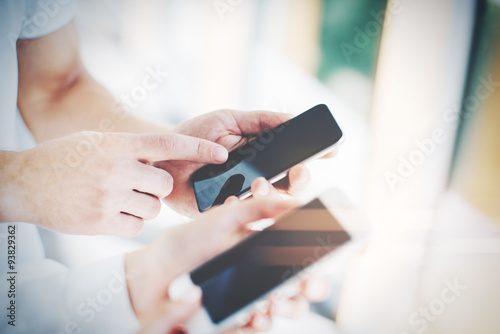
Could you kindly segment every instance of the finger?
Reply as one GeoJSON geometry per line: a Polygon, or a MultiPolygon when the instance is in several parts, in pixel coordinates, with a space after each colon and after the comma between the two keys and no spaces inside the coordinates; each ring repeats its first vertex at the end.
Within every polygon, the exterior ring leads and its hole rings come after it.
{"type": "Polygon", "coordinates": [[[274,305],[274,315],[280,316],[292,319],[295,319],[305,314],[309,309],[309,304],[307,300],[304,296],[299,295],[292,298],[286,299],[274,305]]]}
{"type": "Polygon", "coordinates": [[[238,202],[239,200],[239,198],[235,196],[231,196],[227,198],[224,202],[224,204],[228,204],[238,202]]]}
{"type": "Polygon", "coordinates": [[[235,328],[225,331],[222,333],[220,334],[252,334],[256,332],[251,326],[247,325],[247,326],[235,328]]]}
{"type": "Polygon", "coordinates": [[[140,218],[128,214],[122,213],[117,213],[116,218],[112,220],[112,224],[108,225],[109,226],[109,230],[104,231],[103,234],[117,235],[124,237],[133,237],[139,235],[142,231],[144,227],[144,221],[140,218]]]}
{"type": "Polygon", "coordinates": [[[129,134],[129,141],[131,150],[137,159],[149,161],[176,160],[184,160],[205,163],[221,163],[227,160],[228,154],[227,150],[223,146],[207,140],[194,137],[171,133],[165,134],[147,134],[143,135],[129,134]]]}
{"type": "Polygon", "coordinates": [[[267,314],[259,312],[256,312],[251,319],[249,323],[249,326],[253,329],[258,332],[269,331],[272,327],[272,321],[271,317],[267,314]]]}
{"type": "Polygon", "coordinates": [[[330,281],[327,275],[314,274],[307,279],[302,281],[301,286],[302,294],[309,302],[314,303],[321,302],[325,300],[329,295],[331,291],[331,286],[330,281]]]}
{"type": "Polygon", "coordinates": [[[127,185],[129,189],[135,189],[141,192],[151,194],[160,199],[162,199],[170,194],[173,188],[173,184],[174,182],[172,177],[169,173],[162,169],[145,164],[138,161],[134,161],[133,166],[128,172],[130,182],[127,185]]]}
{"type": "MultiPolygon", "coordinates": [[[[238,201],[213,209],[204,215],[204,218],[188,225],[192,229],[189,233],[189,236],[194,239],[203,239],[201,240],[192,240],[193,244],[198,244],[202,242],[202,247],[206,247],[206,254],[215,249],[219,249],[221,243],[224,239],[230,240],[235,237],[241,237],[242,234],[246,235],[250,233],[249,223],[268,218],[273,218],[299,204],[295,201],[254,199],[250,199],[247,201],[238,201]]],[[[193,255],[198,258],[201,251],[193,255]]]]}
{"type": "Polygon", "coordinates": [[[252,182],[251,186],[251,190],[253,197],[257,198],[280,199],[281,199],[281,197],[279,193],[265,178],[261,177],[259,177],[252,182]]]}
{"type": "Polygon", "coordinates": [[[253,199],[246,201],[239,201],[223,207],[213,209],[211,212],[207,213],[207,217],[210,213],[212,216],[219,215],[219,210],[224,212],[223,218],[216,223],[214,219],[212,224],[226,228],[230,228],[236,230],[246,227],[248,223],[267,218],[272,218],[281,213],[297,205],[298,203],[294,201],[275,200],[263,199],[253,199]]]}
{"type": "Polygon", "coordinates": [[[267,111],[253,111],[249,112],[233,111],[233,115],[236,122],[239,128],[243,134],[254,135],[258,134],[264,130],[270,129],[275,127],[293,118],[293,115],[286,113],[282,113],[267,111]]]}
{"type": "Polygon", "coordinates": [[[336,147],[334,147],[331,151],[319,158],[322,159],[329,159],[334,157],[338,155],[339,151],[340,150],[336,147]]]}
{"type": "Polygon", "coordinates": [[[288,189],[285,190],[292,195],[297,195],[307,187],[309,183],[310,179],[310,174],[308,168],[303,164],[298,164],[290,169],[288,173],[289,185],[288,189]]]}
{"type": "Polygon", "coordinates": [[[186,293],[186,295],[177,302],[167,302],[161,305],[155,315],[148,319],[146,321],[140,333],[141,334],[162,334],[169,333],[181,324],[186,322],[199,309],[201,302],[201,290],[197,287],[186,293]]]}
{"type": "Polygon", "coordinates": [[[132,190],[131,190],[124,194],[124,198],[121,204],[122,206],[121,212],[122,212],[147,220],[155,218],[159,213],[161,209],[161,202],[157,197],[147,194],[132,190]]]}
{"type": "Polygon", "coordinates": [[[169,263],[171,270],[170,275],[175,277],[209,259],[253,232],[248,227],[248,223],[267,218],[271,218],[290,209],[298,204],[296,201],[282,200],[278,201],[258,199],[251,199],[247,201],[238,201],[215,208],[208,212],[203,214],[199,219],[191,223],[173,228],[165,235],[168,239],[164,244],[168,244],[172,253],[182,252],[182,256],[175,257],[173,264],[169,263]],[[195,247],[187,247],[184,245],[198,245],[195,247]]]}

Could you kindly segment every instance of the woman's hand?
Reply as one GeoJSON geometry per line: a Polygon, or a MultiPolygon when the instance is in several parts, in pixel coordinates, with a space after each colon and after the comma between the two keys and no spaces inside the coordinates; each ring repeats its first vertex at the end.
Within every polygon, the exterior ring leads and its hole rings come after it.
{"type": "Polygon", "coordinates": [[[204,214],[191,223],[175,227],[167,231],[156,240],[145,248],[126,255],[125,260],[126,274],[131,301],[135,312],[139,320],[143,322],[147,315],[168,301],[168,288],[174,279],[188,272],[197,266],[232,246],[253,232],[248,227],[249,223],[266,218],[272,218],[296,205],[294,202],[280,200],[276,201],[252,199],[244,202],[237,202],[215,208],[204,214]]]}
{"type": "MultiPolygon", "coordinates": [[[[291,119],[294,115],[267,111],[258,111],[246,112],[230,110],[218,110],[185,121],[176,126],[173,131],[177,133],[205,139],[224,146],[227,150],[231,151],[243,145],[263,131],[273,128],[291,119]]],[[[198,212],[193,190],[189,182],[189,178],[193,172],[202,167],[203,163],[188,161],[161,161],[154,165],[166,170],[173,176],[175,185],[173,191],[165,200],[168,205],[177,211],[188,216],[195,216],[198,212]]],[[[305,188],[309,180],[309,171],[302,163],[290,169],[286,178],[279,181],[274,185],[279,191],[293,195],[305,188]]],[[[266,196],[269,190],[267,187],[261,188],[262,183],[252,184],[252,192],[266,196]]]]}
{"type": "MultiPolygon", "coordinates": [[[[249,224],[260,219],[273,218],[296,206],[296,202],[268,199],[251,199],[247,201],[236,201],[213,209],[202,215],[193,222],[173,228],[162,235],[154,242],[143,249],[126,255],[125,260],[126,274],[131,301],[135,312],[139,320],[144,323],[151,313],[169,303],[169,297],[168,290],[172,281],[232,246],[253,232],[249,228],[249,224]]],[[[310,276],[302,280],[300,293],[292,298],[285,298],[278,300],[269,298],[269,306],[266,310],[254,313],[248,322],[241,327],[232,329],[227,333],[249,333],[268,330],[271,326],[273,316],[281,316],[295,318],[308,311],[309,302],[316,302],[326,298],[328,291],[328,281],[316,276],[310,276]]]]}

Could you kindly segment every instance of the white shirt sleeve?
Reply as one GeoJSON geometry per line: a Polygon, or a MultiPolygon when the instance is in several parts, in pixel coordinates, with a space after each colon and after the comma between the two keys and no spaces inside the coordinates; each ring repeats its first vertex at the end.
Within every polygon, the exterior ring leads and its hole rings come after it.
{"type": "Polygon", "coordinates": [[[25,6],[24,16],[19,39],[31,39],[40,37],[51,33],[59,29],[69,23],[74,17],[78,8],[78,0],[27,0],[25,6]]]}
{"type": "MultiPolygon", "coordinates": [[[[0,223],[0,333],[132,333],[138,330],[139,324],[131,307],[128,292],[124,278],[124,257],[120,256],[79,268],[68,268],[57,262],[45,257],[43,246],[36,226],[24,223],[0,223]]],[[[34,143],[25,126],[14,133],[11,129],[16,129],[15,116],[17,77],[14,73],[16,64],[15,48],[11,49],[9,43],[14,47],[17,37],[24,39],[36,38],[52,33],[69,23],[76,14],[78,4],[77,0],[32,0],[4,2],[0,0],[0,20],[4,33],[13,40],[4,39],[0,49],[2,76],[0,83],[2,89],[0,101],[7,101],[7,104],[0,104],[1,114],[11,115],[2,123],[2,139],[0,146],[19,149],[25,149],[32,147],[34,143]],[[12,75],[5,77],[5,69],[9,70],[12,75]],[[16,137],[17,133],[23,140],[16,137]]]]}
{"type": "Polygon", "coordinates": [[[119,256],[78,268],[70,269],[53,260],[45,258],[36,226],[22,223],[12,224],[3,222],[0,226],[0,267],[3,274],[0,284],[1,306],[2,310],[0,328],[0,333],[134,333],[139,329],[140,325],[132,309],[124,274],[124,255],[119,256]],[[13,226],[15,226],[15,264],[11,268],[8,262],[8,237],[13,226]],[[15,306],[15,326],[9,323],[13,318],[8,316],[13,313],[8,309],[13,301],[15,306]]]}

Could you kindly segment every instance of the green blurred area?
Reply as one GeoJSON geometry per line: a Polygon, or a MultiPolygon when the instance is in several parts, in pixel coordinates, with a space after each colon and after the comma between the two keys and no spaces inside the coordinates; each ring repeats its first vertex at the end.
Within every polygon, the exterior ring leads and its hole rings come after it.
{"type": "MultiPolygon", "coordinates": [[[[469,67],[464,89],[463,100],[459,108],[459,124],[453,157],[453,166],[455,167],[461,150],[470,139],[469,131],[474,120],[480,116],[479,113],[484,112],[483,105],[484,101],[477,96],[478,88],[484,85],[492,75],[493,65],[498,60],[500,49],[500,5],[493,1],[479,0],[476,15],[476,24],[472,42],[469,63],[469,67]]],[[[493,79],[498,82],[498,77],[493,79]]]]}
{"type": "Polygon", "coordinates": [[[388,0],[323,0],[321,35],[320,45],[321,49],[320,62],[317,75],[320,80],[327,81],[329,77],[339,70],[348,68],[357,71],[371,79],[374,75],[382,28],[382,19],[388,0]]]}

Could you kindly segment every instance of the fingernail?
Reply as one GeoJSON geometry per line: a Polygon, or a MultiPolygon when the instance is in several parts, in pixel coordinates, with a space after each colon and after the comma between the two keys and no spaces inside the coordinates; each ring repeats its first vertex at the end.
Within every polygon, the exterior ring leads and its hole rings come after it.
{"type": "Polygon", "coordinates": [[[215,147],[212,151],[212,158],[217,161],[219,162],[223,162],[227,160],[228,156],[228,152],[225,148],[218,146],[219,147],[215,147]]]}
{"type": "Polygon", "coordinates": [[[269,194],[270,189],[267,180],[266,180],[262,178],[262,180],[259,180],[260,185],[256,188],[257,195],[261,196],[265,196],[269,194]]]}

